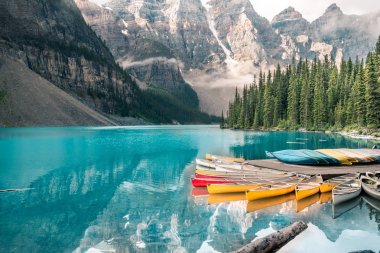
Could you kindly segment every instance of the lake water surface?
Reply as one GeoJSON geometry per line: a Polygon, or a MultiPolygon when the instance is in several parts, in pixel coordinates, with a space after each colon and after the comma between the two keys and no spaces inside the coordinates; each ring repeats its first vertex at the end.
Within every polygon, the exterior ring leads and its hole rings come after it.
{"type": "Polygon", "coordinates": [[[215,126],[149,126],[145,127],[65,128],[34,128],[0,129],[0,189],[31,188],[21,191],[0,193],[0,252],[229,252],[255,239],[282,228],[297,220],[303,220],[310,226],[307,230],[283,248],[280,252],[344,252],[367,249],[380,251],[380,203],[363,196],[335,210],[329,202],[322,204],[322,197],[316,196],[301,204],[289,201],[267,208],[250,212],[246,201],[239,201],[211,204],[207,204],[208,197],[192,197],[191,177],[194,172],[193,160],[197,157],[203,157],[206,152],[224,155],[243,156],[248,159],[265,158],[265,150],[272,151],[290,148],[325,148],[346,147],[351,148],[370,147],[372,143],[331,134],[287,132],[261,132],[221,130],[215,126]]]}

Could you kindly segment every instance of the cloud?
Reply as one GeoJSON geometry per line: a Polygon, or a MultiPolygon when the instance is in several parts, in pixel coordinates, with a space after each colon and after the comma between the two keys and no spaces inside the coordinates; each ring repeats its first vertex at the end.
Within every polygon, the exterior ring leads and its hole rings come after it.
{"type": "Polygon", "coordinates": [[[317,0],[319,1],[311,0],[250,0],[254,8],[258,14],[263,16],[271,21],[273,17],[286,8],[290,6],[294,7],[298,11],[302,14],[304,18],[311,22],[320,17],[331,4],[336,3],[342,10],[346,14],[355,14],[359,15],[367,13],[374,12],[380,10],[380,1],[376,0],[317,0]]]}
{"type": "Polygon", "coordinates": [[[107,2],[111,1],[109,0],[88,0],[100,6],[106,3],[107,2]]]}
{"type": "Polygon", "coordinates": [[[179,65],[180,63],[177,59],[173,58],[167,59],[169,58],[163,57],[156,57],[150,58],[140,61],[134,61],[132,60],[134,59],[125,57],[125,58],[120,59],[117,61],[124,69],[132,67],[148,65],[155,63],[160,62],[160,63],[165,62],[165,63],[179,65]]]}

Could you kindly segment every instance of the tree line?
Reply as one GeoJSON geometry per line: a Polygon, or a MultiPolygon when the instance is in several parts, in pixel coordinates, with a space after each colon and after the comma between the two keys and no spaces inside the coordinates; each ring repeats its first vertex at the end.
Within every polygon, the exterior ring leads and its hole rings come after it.
{"type": "Polygon", "coordinates": [[[270,129],[277,128],[281,129],[332,130],[340,130],[344,128],[360,129],[364,128],[373,129],[380,129],[380,36],[374,50],[368,53],[366,59],[352,61],[352,59],[344,60],[338,66],[326,56],[323,61],[315,58],[311,61],[302,59],[287,66],[282,70],[278,64],[276,70],[265,73],[261,72],[251,85],[245,86],[241,95],[236,88],[234,100],[229,103],[226,120],[222,112],[221,127],[240,129],[270,129]]]}

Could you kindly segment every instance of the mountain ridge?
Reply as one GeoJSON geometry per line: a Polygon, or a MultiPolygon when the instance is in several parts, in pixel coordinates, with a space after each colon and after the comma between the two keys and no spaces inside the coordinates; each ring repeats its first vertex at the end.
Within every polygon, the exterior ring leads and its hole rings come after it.
{"type": "MultiPolygon", "coordinates": [[[[172,69],[179,67],[185,80],[197,90],[202,109],[210,113],[220,115],[222,109],[226,110],[229,99],[233,97],[230,85],[241,87],[245,84],[251,83],[260,70],[275,69],[278,63],[283,66],[301,58],[312,59],[316,57],[323,60],[326,55],[339,66],[343,58],[364,57],[375,41],[380,29],[380,22],[376,21],[380,14],[350,15],[344,14],[336,4],[330,5],[322,16],[309,23],[303,16],[291,6],[282,11],[273,18],[271,22],[256,12],[250,0],[231,1],[203,0],[191,0],[187,1],[175,0],[156,1],[148,0],[110,0],[100,7],[106,9],[124,25],[119,33],[124,35],[130,46],[121,58],[130,62],[142,55],[146,55],[145,51],[157,48],[154,43],[166,49],[154,57],[165,56],[163,52],[171,52],[170,56],[177,60],[177,65],[172,69]],[[209,106],[210,95],[205,96],[200,92],[208,92],[207,89],[220,99],[212,99],[218,104],[214,106],[209,106]],[[151,45],[146,47],[142,50],[136,47],[142,39],[151,41],[151,45]],[[228,99],[222,98],[220,94],[230,94],[228,99]],[[218,90],[214,87],[220,87],[226,91],[218,90]]],[[[104,37],[105,42],[113,48],[120,48],[122,45],[104,37]]],[[[88,23],[91,27],[97,23],[88,19],[88,23]]],[[[76,0],[76,2],[85,2],[89,0],[76,0]]]]}
{"type": "MultiPolygon", "coordinates": [[[[114,119],[120,118],[121,125],[128,121],[121,119],[132,117],[155,123],[191,123],[210,122],[210,117],[199,111],[197,94],[190,88],[185,97],[172,97],[167,94],[154,94],[138,87],[137,81],[122,69],[115,61],[114,56],[97,33],[86,24],[78,7],[72,0],[59,0],[55,1],[43,0],[31,0],[27,2],[20,0],[7,0],[0,3],[1,12],[0,17],[0,57],[21,61],[33,71],[71,96],[97,111],[114,119]],[[161,102],[166,107],[158,107],[161,102]]],[[[125,37],[119,37],[118,30],[113,33],[115,39],[126,41],[125,37]]],[[[47,120],[46,125],[52,123],[47,120]]],[[[110,20],[114,19],[109,15],[110,20]]],[[[106,16],[106,12],[102,13],[106,16]]],[[[35,115],[37,119],[39,115],[35,115]]]]}

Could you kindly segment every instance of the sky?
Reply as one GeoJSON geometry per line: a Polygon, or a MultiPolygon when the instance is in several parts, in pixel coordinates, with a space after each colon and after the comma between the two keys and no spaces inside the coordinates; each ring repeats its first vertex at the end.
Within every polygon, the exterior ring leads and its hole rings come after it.
{"type": "Polygon", "coordinates": [[[298,11],[302,14],[304,18],[311,22],[321,16],[327,8],[329,6],[333,3],[336,3],[342,10],[346,14],[361,14],[373,12],[380,10],[380,0],[250,0],[254,8],[258,14],[265,17],[270,21],[271,21],[274,16],[286,8],[290,6],[294,7],[298,11]]]}
{"type": "MultiPolygon", "coordinates": [[[[362,14],[366,13],[373,12],[380,10],[380,0],[250,0],[254,8],[258,14],[265,17],[270,21],[271,21],[274,16],[286,8],[290,6],[294,7],[298,11],[302,14],[304,18],[311,22],[321,16],[327,8],[329,6],[333,3],[336,3],[342,10],[346,14],[362,14]]],[[[98,4],[102,4],[110,0],[90,0],[98,4]]],[[[232,1],[234,0],[227,0],[232,1]]]]}

